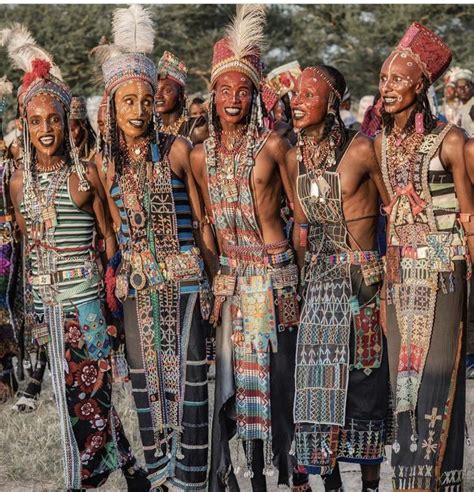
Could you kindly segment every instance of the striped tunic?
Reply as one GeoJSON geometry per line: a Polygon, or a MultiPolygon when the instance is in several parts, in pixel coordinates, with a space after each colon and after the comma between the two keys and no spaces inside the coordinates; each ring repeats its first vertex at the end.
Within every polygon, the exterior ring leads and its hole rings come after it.
{"type": "MultiPolygon", "coordinates": [[[[57,293],[62,293],[74,287],[80,286],[85,279],[86,272],[93,272],[94,280],[88,288],[79,293],[72,295],[63,301],[63,308],[65,312],[73,311],[75,306],[97,299],[99,288],[99,278],[97,274],[97,265],[91,254],[94,245],[95,219],[93,215],[79,208],[72,199],[69,186],[70,178],[70,173],[67,179],[63,182],[55,196],[55,203],[57,224],[50,238],[49,245],[59,250],[54,252],[34,243],[31,237],[32,218],[30,212],[25,208],[24,199],[20,205],[21,214],[25,217],[28,234],[28,245],[30,250],[31,264],[30,280],[33,280],[33,286],[34,308],[36,313],[41,314],[44,309],[40,286],[34,285],[34,279],[43,274],[47,273],[44,268],[39,266],[38,253],[46,257],[48,253],[53,257],[53,261],[56,265],[54,271],[59,272],[81,268],[85,269],[83,277],[69,280],[60,280],[53,286],[57,293]],[[83,251],[61,251],[62,247],[75,250],[82,247],[83,251]]],[[[50,183],[53,172],[39,174],[39,189],[44,193],[50,183]]]]}

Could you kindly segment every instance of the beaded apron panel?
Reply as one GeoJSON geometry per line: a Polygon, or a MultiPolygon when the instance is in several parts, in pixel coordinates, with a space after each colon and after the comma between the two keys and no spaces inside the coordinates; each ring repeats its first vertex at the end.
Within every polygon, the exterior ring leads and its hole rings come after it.
{"type": "MultiPolygon", "coordinates": [[[[351,314],[350,299],[352,294],[349,263],[336,264],[329,266],[323,261],[306,265],[305,280],[307,285],[298,334],[296,361],[296,389],[294,415],[296,423],[313,423],[343,426],[345,421],[345,408],[349,369],[349,349],[351,314]]],[[[323,203],[311,192],[314,181],[309,174],[299,175],[297,185],[298,197],[306,214],[310,227],[308,238],[310,251],[315,255],[324,256],[350,251],[347,245],[347,230],[343,213],[339,173],[326,171],[322,176],[329,185],[328,193],[323,203]]]]}
{"type": "MultiPolygon", "coordinates": [[[[382,174],[391,199],[389,207],[390,217],[389,246],[387,256],[388,301],[394,302],[401,338],[395,405],[395,413],[409,411],[414,413],[416,409],[419,389],[429,348],[433,326],[438,286],[438,272],[434,267],[434,258],[401,258],[399,252],[402,245],[410,247],[416,252],[417,248],[427,246],[438,231],[433,209],[428,177],[430,162],[451,127],[447,125],[441,132],[426,135],[417,153],[417,162],[409,163],[413,168],[413,183],[399,181],[402,174],[390,172],[387,156],[387,137],[383,136],[382,147],[382,174]],[[420,212],[417,208],[419,198],[427,204],[420,212]],[[406,192],[412,185],[415,194],[406,192]]],[[[439,250],[439,261],[443,259],[443,251],[439,250]]]]}

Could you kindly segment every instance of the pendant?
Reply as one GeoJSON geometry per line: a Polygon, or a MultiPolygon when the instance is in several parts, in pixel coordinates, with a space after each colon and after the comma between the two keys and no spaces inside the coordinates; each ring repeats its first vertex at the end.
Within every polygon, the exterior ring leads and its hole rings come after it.
{"type": "Polygon", "coordinates": [[[48,229],[53,228],[57,226],[57,216],[56,211],[54,205],[50,206],[43,210],[41,216],[42,216],[42,220],[46,229],[48,229]]]}
{"type": "Polygon", "coordinates": [[[142,260],[140,254],[135,254],[132,258],[131,262],[132,266],[132,271],[130,277],[130,283],[135,290],[141,290],[145,287],[146,283],[146,277],[144,273],[143,268],[142,260]]]}
{"type": "Polygon", "coordinates": [[[400,450],[400,445],[398,441],[394,441],[392,447],[393,452],[396,454],[398,454],[400,450]]]}

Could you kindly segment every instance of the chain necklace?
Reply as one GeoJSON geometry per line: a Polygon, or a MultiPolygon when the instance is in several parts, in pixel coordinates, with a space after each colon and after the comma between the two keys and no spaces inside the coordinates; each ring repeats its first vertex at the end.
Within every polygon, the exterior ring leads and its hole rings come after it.
{"type": "Polygon", "coordinates": [[[188,120],[187,116],[183,113],[174,123],[170,125],[165,125],[163,122],[160,129],[163,133],[174,135],[177,136],[182,125],[188,120]]]}
{"type": "Polygon", "coordinates": [[[40,174],[41,173],[46,173],[53,172],[57,171],[63,167],[65,163],[64,159],[61,159],[55,163],[51,164],[50,167],[45,167],[41,169],[40,168],[36,159],[34,165],[40,174]]]}

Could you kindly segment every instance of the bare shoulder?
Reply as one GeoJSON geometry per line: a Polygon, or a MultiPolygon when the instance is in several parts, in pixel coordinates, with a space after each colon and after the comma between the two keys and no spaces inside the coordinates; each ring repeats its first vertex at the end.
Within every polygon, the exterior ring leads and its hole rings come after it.
{"type": "Polygon", "coordinates": [[[9,188],[10,196],[14,206],[18,205],[19,200],[21,200],[20,195],[22,191],[23,185],[23,167],[21,164],[13,173],[9,182],[9,188]]]}
{"type": "Polygon", "coordinates": [[[456,146],[460,145],[464,147],[466,140],[466,136],[463,130],[455,126],[453,126],[447,133],[443,141],[443,148],[445,145],[450,146],[456,146]]]}
{"type": "Polygon", "coordinates": [[[355,137],[350,150],[360,153],[372,153],[374,150],[374,143],[373,139],[359,132],[355,137]]]}
{"type": "Polygon", "coordinates": [[[192,144],[185,138],[181,136],[177,136],[174,141],[171,148],[171,151],[180,152],[185,152],[189,153],[190,152],[192,148],[192,144]]]}
{"type": "Polygon", "coordinates": [[[192,150],[190,156],[190,163],[192,172],[196,179],[202,176],[204,172],[205,164],[205,150],[203,144],[197,144],[192,150]]]}
{"type": "Polygon", "coordinates": [[[265,143],[265,149],[273,155],[277,156],[283,152],[286,154],[286,152],[289,148],[288,140],[284,138],[275,131],[272,131],[268,137],[265,143]]]}
{"type": "Polygon", "coordinates": [[[465,152],[466,157],[469,158],[474,159],[474,138],[470,138],[465,144],[464,150],[465,152]]]}

